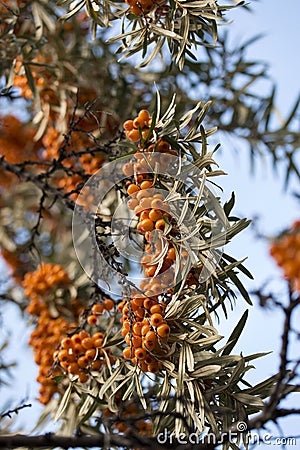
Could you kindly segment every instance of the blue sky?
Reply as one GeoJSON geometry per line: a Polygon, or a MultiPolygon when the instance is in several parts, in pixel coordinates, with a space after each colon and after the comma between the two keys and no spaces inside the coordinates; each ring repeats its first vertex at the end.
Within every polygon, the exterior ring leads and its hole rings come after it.
{"type": "MultiPolygon", "coordinates": [[[[299,0],[286,0],[282,3],[278,0],[262,0],[253,3],[253,13],[244,12],[241,8],[230,13],[234,21],[230,26],[231,39],[240,41],[250,39],[254,34],[265,33],[265,37],[255,43],[249,51],[250,57],[266,61],[270,64],[269,75],[278,84],[277,104],[282,114],[287,114],[299,92],[299,82],[300,64],[297,49],[300,43],[300,31],[299,27],[300,7],[299,0]]],[[[239,157],[224,145],[217,159],[222,169],[229,174],[220,181],[227,199],[234,190],[236,194],[236,202],[235,211],[241,215],[250,218],[259,217],[259,229],[270,237],[290,225],[295,219],[300,218],[299,206],[289,193],[294,189],[299,189],[299,183],[293,180],[288,193],[283,191],[283,177],[281,173],[274,175],[270,165],[266,161],[260,162],[254,175],[250,175],[249,161],[244,150],[239,157]]],[[[277,353],[281,330],[282,315],[270,310],[263,310],[255,306],[251,310],[247,326],[235,351],[247,354],[259,351],[273,351],[272,355],[260,360],[255,363],[257,370],[248,376],[251,381],[259,381],[275,372],[278,364],[277,353]]],[[[250,289],[258,288],[266,279],[280,277],[280,272],[268,254],[267,242],[256,238],[250,228],[230,243],[230,251],[237,258],[248,256],[247,266],[255,277],[255,281],[250,283],[244,279],[250,289]]],[[[15,335],[15,354],[21,357],[21,367],[15,371],[16,379],[13,383],[15,400],[17,405],[20,399],[28,395],[31,402],[36,395],[37,385],[33,382],[37,369],[32,362],[32,353],[27,347],[29,332],[19,316],[12,325],[15,335]]],[[[225,336],[229,335],[233,326],[246,308],[244,300],[239,300],[231,319],[227,321],[222,318],[219,328],[225,336]]],[[[25,423],[27,430],[41,408],[35,403],[31,411],[25,411],[20,414],[19,423],[25,423]]],[[[282,421],[284,430],[289,435],[298,434],[299,419],[293,417],[282,421]]],[[[280,283],[273,283],[277,290],[284,295],[284,286],[280,283]]],[[[9,393],[2,393],[2,401],[6,398],[9,393]]],[[[295,352],[300,353],[300,349],[295,347],[295,352]]],[[[274,430],[274,435],[279,435],[279,431],[274,430]]],[[[15,312],[11,312],[11,317],[15,317],[15,312]]],[[[260,448],[270,448],[261,444],[260,448]]],[[[287,446],[288,450],[297,447],[287,446]]]]}
{"type": "MultiPolygon", "coordinates": [[[[276,102],[281,113],[286,116],[300,92],[299,78],[300,64],[297,49],[300,42],[299,20],[300,4],[298,0],[287,0],[283,3],[276,0],[261,0],[253,4],[253,13],[249,13],[240,8],[230,13],[234,20],[231,26],[231,40],[244,41],[256,34],[265,33],[265,37],[253,44],[249,51],[249,57],[268,62],[270,66],[269,75],[276,83],[278,88],[276,102]]],[[[242,151],[240,155],[234,154],[228,149],[225,147],[217,160],[228,175],[220,183],[229,197],[231,190],[236,192],[236,211],[247,218],[259,217],[259,229],[265,236],[272,237],[300,217],[299,205],[291,195],[292,190],[299,190],[299,181],[292,179],[288,192],[284,192],[282,169],[275,175],[267,158],[260,161],[254,175],[250,174],[248,158],[245,158],[246,152],[242,151]]],[[[255,365],[257,369],[248,378],[258,381],[273,374],[279,363],[277,354],[282,326],[282,315],[274,310],[263,310],[254,303],[254,307],[250,309],[249,319],[243,334],[235,350],[246,354],[261,351],[273,351],[272,355],[256,361],[255,365]]],[[[230,243],[230,250],[236,258],[248,257],[247,266],[254,275],[254,282],[245,281],[249,289],[259,288],[266,280],[273,280],[272,285],[280,295],[285,296],[285,285],[274,280],[282,274],[268,254],[268,241],[258,239],[250,228],[230,243]]],[[[239,301],[230,321],[221,321],[220,328],[222,333],[229,335],[233,322],[238,320],[245,308],[244,303],[239,301]]],[[[287,436],[299,434],[299,418],[294,416],[280,421],[287,436]]],[[[293,343],[295,356],[300,354],[300,343],[293,343]]],[[[299,406],[299,399],[294,398],[288,405],[299,406]]],[[[280,435],[280,431],[273,428],[274,436],[280,435]]],[[[260,445],[259,448],[269,448],[269,445],[260,445]]],[[[300,449],[300,438],[296,446],[300,449]]],[[[287,445],[288,450],[296,447],[287,445]]],[[[300,316],[298,312],[298,324],[300,316]]]]}

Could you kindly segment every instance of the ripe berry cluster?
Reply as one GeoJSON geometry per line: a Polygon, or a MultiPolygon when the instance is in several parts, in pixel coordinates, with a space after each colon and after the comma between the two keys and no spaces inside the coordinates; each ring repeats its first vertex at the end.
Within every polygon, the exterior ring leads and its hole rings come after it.
{"type": "Polygon", "coordinates": [[[153,8],[156,3],[156,1],[150,0],[125,0],[126,2],[130,7],[130,12],[135,15],[137,16],[141,16],[146,14],[150,12],[153,8]]]}
{"type": "MultiPolygon", "coordinates": [[[[118,432],[123,433],[129,433],[133,423],[135,428],[138,430],[140,434],[147,435],[151,435],[153,427],[151,422],[147,419],[143,419],[137,420],[137,416],[141,416],[145,413],[141,408],[137,402],[130,400],[126,402],[122,401],[122,397],[117,393],[115,401],[119,408],[118,412],[119,420],[117,421],[113,421],[113,426],[118,432]]],[[[113,417],[114,413],[108,408],[104,408],[102,411],[103,417],[113,417]]]]}
{"type": "Polygon", "coordinates": [[[104,299],[102,303],[97,303],[92,306],[91,312],[88,316],[87,319],[87,323],[92,326],[93,326],[97,325],[98,321],[98,317],[103,314],[104,310],[109,311],[113,310],[114,306],[114,301],[108,298],[104,299]]]}
{"type": "MultiPolygon", "coordinates": [[[[100,332],[96,332],[91,335],[91,334],[84,330],[83,330],[78,333],[74,334],[70,337],[63,338],[59,349],[54,355],[57,359],[61,368],[71,375],[78,375],[79,382],[86,383],[89,379],[89,370],[99,371],[105,362],[104,354],[102,350],[104,335],[100,332]]],[[[106,348],[106,354],[109,354],[109,350],[106,348]]]]}
{"type": "Polygon", "coordinates": [[[57,383],[53,378],[56,376],[61,376],[62,374],[61,370],[57,367],[53,368],[54,360],[55,359],[53,353],[55,348],[59,346],[61,340],[66,334],[68,332],[76,327],[76,323],[71,323],[67,321],[62,317],[54,318],[51,315],[49,309],[44,309],[40,314],[37,321],[35,330],[31,334],[29,343],[32,347],[34,352],[34,358],[35,362],[39,367],[39,373],[36,379],[41,385],[39,391],[40,397],[37,399],[43,404],[48,404],[54,393],[59,392],[59,387],[57,383]]]}
{"type": "Polygon", "coordinates": [[[278,239],[274,241],[270,249],[270,253],[277,263],[279,267],[281,267],[284,273],[285,278],[290,281],[292,289],[300,293],[300,222],[296,221],[292,226],[291,230],[278,239]]]}
{"type": "Polygon", "coordinates": [[[131,360],[133,364],[138,365],[142,371],[146,372],[157,373],[162,366],[161,363],[156,357],[165,355],[166,351],[166,343],[170,333],[170,328],[164,317],[164,313],[166,305],[156,297],[149,298],[137,294],[130,299],[124,299],[118,306],[119,311],[122,312],[122,334],[127,345],[123,351],[124,358],[131,360]]]}
{"type": "MultiPolygon", "coordinates": [[[[67,333],[76,327],[76,323],[71,323],[62,317],[53,317],[50,310],[49,298],[53,295],[58,288],[66,288],[71,282],[67,272],[59,264],[41,264],[36,271],[26,274],[22,283],[25,290],[25,296],[30,299],[27,311],[30,315],[37,316],[37,321],[35,330],[31,333],[29,345],[33,346],[35,363],[39,365],[39,373],[37,380],[41,385],[39,392],[40,396],[38,399],[41,403],[46,404],[50,401],[54,393],[59,391],[57,383],[53,379],[54,376],[62,374],[59,369],[52,370],[54,362],[53,352],[59,345],[61,340],[67,333]]],[[[74,304],[74,316],[78,316],[78,306],[76,302],[74,304]]]]}
{"type": "Polygon", "coordinates": [[[54,353],[54,357],[65,374],[69,374],[74,376],[78,376],[78,382],[85,383],[89,381],[91,371],[100,371],[105,364],[108,357],[112,365],[115,359],[110,354],[109,348],[103,348],[104,334],[95,328],[98,322],[98,318],[106,311],[111,311],[114,307],[114,301],[108,298],[99,303],[95,303],[92,307],[86,319],[87,326],[92,327],[90,331],[82,330],[61,340],[59,350],[54,353]]]}
{"type": "Polygon", "coordinates": [[[126,298],[117,306],[122,315],[122,334],[127,345],[123,352],[124,357],[140,367],[142,371],[156,373],[162,368],[161,359],[165,359],[169,349],[167,343],[170,333],[170,327],[165,318],[165,308],[173,290],[167,288],[173,284],[175,275],[174,266],[176,259],[176,253],[173,243],[164,236],[165,227],[172,222],[169,205],[165,200],[165,196],[155,187],[153,174],[149,173],[149,165],[153,168],[158,161],[161,173],[166,170],[170,162],[170,155],[177,155],[177,153],[165,139],[160,138],[154,143],[149,137],[152,118],[147,110],[141,110],[135,120],[128,120],[123,124],[127,138],[133,142],[139,142],[139,149],[135,154],[133,160],[124,165],[123,173],[132,180],[127,182],[127,193],[130,197],[127,203],[128,207],[138,218],[137,230],[143,235],[146,243],[145,250],[147,254],[142,257],[141,262],[146,279],[142,280],[140,284],[141,292],[133,292],[130,298],[126,298]],[[167,250],[163,258],[158,261],[157,259],[167,245],[167,250]]]}
{"type": "Polygon", "coordinates": [[[145,140],[148,136],[151,123],[151,118],[149,112],[146,110],[141,110],[136,118],[132,120],[128,120],[124,122],[123,126],[125,131],[126,136],[130,141],[135,142],[139,141],[141,137],[145,140]]]}
{"type": "Polygon", "coordinates": [[[48,309],[47,297],[57,289],[61,287],[67,287],[71,282],[71,281],[66,271],[58,264],[48,264],[42,263],[35,272],[29,272],[26,274],[22,283],[24,290],[25,296],[31,300],[27,308],[27,312],[32,315],[39,315],[44,310],[48,309]]]}

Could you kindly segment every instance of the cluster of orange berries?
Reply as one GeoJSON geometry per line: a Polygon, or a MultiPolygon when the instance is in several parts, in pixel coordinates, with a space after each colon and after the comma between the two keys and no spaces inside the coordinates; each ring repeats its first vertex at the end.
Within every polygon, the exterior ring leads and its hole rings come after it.
{"type": "MultiPolygon", "coordinates": [[[[49,121],[44,133],[39,143],[39,148],[44,147],[44,151],[41,154],[43,158],[49,161],[59,158],[59,152],[63,139],[62,131],[57,129],[59,114],[57,113],[59,101],[56,91],[51,88],[51,82],[53,85],[53,74],[41,68],[50,63],[51,61],[39,54],[33,61],[31,68],[32,75],[35,82],[42,106],[47,104],[46,109],[49,108],[49,121]]],[[[69,193],[76,190],[78,186],[87,180],[76,173],[82,170],[85,175],[89,176],[93,174],[102,166],[104,159],[104,155],[98,152],[92,155],[88,153],[63,159],[62,166],[67,169],[72,168],[75,174],[65,171],[61,171],[54,179],[54,183],[60,188],[69,193]]],[[[110,136],[116,125],[114,120],[111,115],[96,112],[88,117],[78,118],[76,124],[79,131],[72,131],[69,138],[65,151],[75,153],[86,148],[92,143],[89,134],[99,129],[99,124],[110,136]]],[[[18,59],[15,66],[14,86],[21,88],[21,95],[28,99],[32,99],[32,92],[28,84],[27,78],[24,72],[21,59],[18,59]]],[[[96,97],[96,91],[82,88],[82,94],[78,94],[78,105],[83,105],[90,99],[96,97]]],[[[75,201],[78,197],[78,193],[76,191],[70,195],[75,201]]],[[[35,142],[33,141],[34,132],[29,143],[35,142]]],[[[66,123],[71,118],[66,117],[66,123]]],[[[19,136],[15,132],[12,136],[19,136]]],[[[67,103],[71,105],[70,98],[67,103]]]]}
{"type": "Polygon", "coordinates": [[[289,280],[294,291],[300,292],[300,221],[296,221],[292,226],[290,231],[278,239],[274,241],[270,249],[270,253],[277,263],[279,267],[281,267],[284,273],[285,278],[289,280]]]}
{"type": "Polygon", "coordinates": [[[109,311],[113,310],[114,306],[114,301],[108,298],[105,298],[101,303],[97,303],[93,305],[90,313],[87,318],[87,323],[92,326],[93,326],[97,325],[99,316],[101,316],[105,310],[109,312],[109,311]]]}
{"type": "Polygon", "coordinates": [[[136,292],[132,294],[130,299],[125,299],[117,306],[122,315],[122,334],[127,345],[123,352],[124,357],[140,367],[142,371],[156,373],[161,369],[162,365],[161,359],[165,359],[169,349],[167,343],[170,333],[170,327],[164,317],[168,299],[172,293],[172,289],[168,289],[174,282],[175,274],[173,265],[176,259],[176,251],[171,241],[167,241],[164,232],[167,224],[172,222],[170,208],[163,195],[155,188],[152,175],[149,171],[149,163],[152,167],[159,161],[161,172],[169,165],[168,155],[177,155],[177,151],[172,149],[170,144],[161,137],[156,143],[148,143],[152,118],[147,110],[141,110],[135,120],[128,120],[123,124],[127,138],[133,142],[140,141],[139,149],[135,154],[133,160],[125,164],[123,170],[125,176],[135,180],[127,182],[127,193],[130,197],[127,203],[128,207],[138,218],[137,230],[144,236],[146,243],[145,249],[147,254],[142,257],[141,262],[146,279],[140,282],[141,293],[136,292]],[[156,260],[165,245],[169,247],[160,265],[156,260]],[[164,297],[160,294],[165,291],[164,297]]]}
{"type": "Polygon", "coordinates": [[[137,293],[129,299],[125,299],[118,305],[118,309],[122,314],[122,334],[127,345],[123,351],[123,356],[127,359],[131,360],[133,364],[138,365],[142,371],[147,372],[156,373],[161,369],[162,365],[157,357],[163,357],[167,352],[167,348],[166,343],[170,333],[170,328],[163,316],[166,306],[164,302],[158,300],[158,297],[147,297],[137,293]]]}
{"type": "Polygon", "coordinates": [[[76,323],[71,323],[61,317],[53,318],[50,313],[50,310],[46,308],[45,310],[41,311],[37,321],[35,330],[31,334],[29,342],[33,349],[35,362],[39,367],[39,373],[36,380],[41,384],[39,391],[40,397],[37,399],[43,404],[48,404],[54,394],[59,391],[59,386],[54,377],[62,375],[62,371],[57,367],[54,368],[54,364],[55,358],[54,349],[58,347],[62,339],[65,335],[76,327],[76,323]]]}
{"type": "Polygon", "coordinates": [[[128,120],[124,122],[123,126],[125,131],[126,136],[130,141],[135,142],[139,141],[141,137],[145,140],[148,136],[152,120],[149,113],[147,110],[141,110],[136,118],[132,120],[128,120]]]}
{"type": "Polygon", "coordinates": [[[22,283],[24,290],[25,296],[31,300],[27,308],[27,312],[32,315],[39,315],[42,311],[47,310],[49,306],[47,300],[50,294],[55,292],[55,290],[61,287],[67,287],[71,282],[71,281],[66,271],[58,264],[47,263],[42,263],[35,272],[29,272],[26,274],[22,283]]]}
{"type": "Polygon", "coordinates": [[[125,0],[127,4],[128,4],[130,8],[130,12],[135,15],[138,16],[144,15],[150,12],[153,8],[156,3],[156,1],[150,0],[125,0]]]}
{"type": "MultiPolygon", "coordinates": [[[[51,313],[51,308],[48,300],[52,297],[56,290],[60,288],[65,288],[69,285],[71,281],[66,271],[59,264],[47,264],[43,263],[38,267],[36,271],[26,274],[22,283],[26,297],[30,299],[27,309],[28,314],[38,317],[35,330],[31,334],[29,344],[33,347],[35,363],[39,365],[39,373],[37,380],[41,385],[39,392],[40,396],[38,400],[43,404],[47,404],[51,399],[54,393],[58,391],[58,386],[53,377],[62,373],[59,369],[52,370],[54,366],[54,357],[53,352],[59,345],[61,340],[67,333],[76,328],[76,323],[72,323],[61,317],[54,317],[51,313]]],[[[78,306],[75,301],[74,306],[74,317],[78,315],[78,306]]]]}
{"type": "MultiPolygon", "coordinates": [[[[82,170],[88,176],[94,174],[102,165],[104,161],[104,154],[97,152],[97,154],[92,155],[89,153],[83,154],[78,157],[72,157],[64,158],[61,165],[67,169],[73,169],[74,172],[82,170]]],[[[43,153],[43,156],[46,160],[51,161],[59,158],[59,150],[61,146],[63,138],[62,134],[53,126],[49,126],[46,131],[42,139],[42,143],[45,149],[43,153]]],[[[81,175],[74,173],[73,175],[65,171],[59,173],[54,179],[55,184],[60,188],[69,193],[76,190],[79,185],[85,182],[81,175]]],[[[69,144],[66,148],[67,153],[71,147],[73,152],[81,151],[90,145],[90,141],[87,133],[84,132],[74,131],[71,135],[69,144]]],[[[70,197],[76,200],[79,194],[77,192],[73,192],[70,197]]],[[[88,125],[84,122],[83,126],[83,130],[88,125]]]]}
{"type": "MultiPolygon", "coordinates": [[[[70,337],[66,337],[60,341],[60,350],[58,350],[54,353],[54,357],[58,360],[60,367],[69,374],[78,376],[79,382],[86,383],[89,379],[89,371],[99,371],[105,363],[105,357],[102,349],[104,337],[103,333],[97,332],[91,334],[84,330],[83,330],[78,333],[74,334],[70,337]]],[[[109,349],[105,349],[105,353],[109,355],[109,349]]],[[[113,359],[110,355],[111,363],[113,359]]]]}
{"type": "MultiPolygon", "coordinates": [[[[52,76],[44,70],[41,70],[40,66],[43,62],[41,55],[38,55],[33,61],[34,65],[31,71],[37,90],[40,91],[44,101],[49,101],[49,89],[43,90],[46,84],[46,81],[52,76]]],[[[22,64],[22,58],[18,57],[15,65],[14,86],[19,87],[21,91],[21,95],[27,99],[31,99],[33,94],[28,84],[27,78],[24,72],[22,64]]],[[[55,98],[55,94],[52,90],[52,97],[55,98]]]]}
{"type": "MultiPolygon", "coordinates": [[[[93,155],[86,153],[87,154],[80,155],[77,163],[72,157],[63,159],[63,165],[67,168],[82,168],[87,175],[91,175],[97,171],[102,166],[104,159],[103,154],[96,153],[98,154],[93,155]]],[[[49,126],[43,137],[42,142],[45,148],[43,155],[45,159],[50,161],[59,158],[59,151],[62,141],[62,135],[54,126],[49,126]]],[[[87,147],[90,143],[89,139],[85,133],[76,132],[72,132],[71,139],[72,151],[79,151],[87,147]]],[[[65,178],[62,183],[65,183],[65,178]]]]}
{"type": "MultiPolygon", "coordinates": [[[[117,394],[115,400],[119,408],[118,414],[121,420],[117,421],[113,420],[113,426],[118,432],[123,433],[130,432],[130,424],[134,424],[134,427],[142,434],[147,435],[151,435],[152,429],[153,429],[152,424],[149,419],[145,419],[136,420],[136,417],[143,415],[144,411],[140,409],[139,405],[135,402],[131,400],[124,403],[121,396],[117,394]]],[[[113,417],[114,413],[108,408],[104,408],[102,412],[104,417],[113,417]]]]}

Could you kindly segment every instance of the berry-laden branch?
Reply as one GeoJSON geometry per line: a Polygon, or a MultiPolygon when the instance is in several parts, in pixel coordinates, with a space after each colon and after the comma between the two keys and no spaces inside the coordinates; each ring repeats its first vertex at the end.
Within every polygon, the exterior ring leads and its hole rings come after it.
{"type": "MultiPolygon", "coordinates": [[[[263,405],[261,398],[269,392],[269,381],[264,387],[264,392],[243,392],[240,382],[249,368],[247,364],[256,356],[229,355],[242,330],[245,320],[243,316],[223,350],[217,350],[218,343],[222,338],[214,327],[210,313],[216,303],[226,309],[226,299],[234,295],[230,286],[231,280],[245,294],[234,269],[240,268],[248,273],[241,263],[226,255],[224,259],[218,247],[244,228],[249,222],[230,217],[230,206],[226,206],[226,215],[219,201],[205,186],[205,181],[211,176],[220,175],[221,171],[213,169],[214,162],[211,153],[207,153],[206,130],[197,130],[208,106],[199,103],[194,110],[175,120],[175,102],[173,100],[162,118],[158,107],[151,117],[147,110],[141,110],[136,118],[124,123],[125,133],[130,142],[124,142],[134,150],[114,164],[113,179],[126,214],[135,214],[131,226],[145,251],[138,260],[143,276],[139,284],[134,284],[115,269],[121,285],[121,301],[110,301],[111,307],[104,307],[107,301],[94,303],[82,323],[82,328],[62,339],[54,355],[56,369],[61,371],[61,377],[55,377],[64,393],[57,401],[56,419],[64,418],[67,422],[72,407],[76,407],[79,430],[84,432],[85,426],[94,427],[96,433],[101,432],[104,425],[110,433],[123,433],[127,438],[138,430],[140,436],[156,436],[168,423],[168,430],[178,436],[182,432],[202,432],[206,425],[216,437],[239,419],[237,412],[243,410],[243,416],[259,411],[263,405]],[[185,175],[186,183],[173,177],[180,167],[185,175]],[[193,114],[199,114],[199,118],[189,127],[193,114]],[[206,262],[214,275],[204,271],[206,262]],[[201,152],[193,146],[195,142],[201,145],[201,152]],[[92,425],[91,417],[96,417],[97,423],[92,425]],[[121,174],[120,180],[116,175],[118,167],[121,174]],[[228,411],[228,416],[223,414],[224,408],[228,411]]],[[[110,210],[106,209],[108,229],[112,213],[119,207],[116,199],[110,210]]],[[[99,231],[100,221],[94,220],[100,244],[105,232],[99,231]]],[[[105,177],[105,166],[100,173],[105,177]]],[[[107,254],[104,261],[110,261],[107,254]]]]}

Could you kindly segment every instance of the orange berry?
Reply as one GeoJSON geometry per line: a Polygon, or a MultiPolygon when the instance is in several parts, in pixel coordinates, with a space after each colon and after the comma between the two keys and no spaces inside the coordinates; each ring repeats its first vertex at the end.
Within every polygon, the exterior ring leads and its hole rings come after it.
{"type": "Polygon", "coordinates": [[[142,190],[148,189],[153,187],[153,182],[148,180],[146,180],[142,182],[140,186],[141,187],[141,191],[142,190]]]}
{"type": "Polygon", "coordinates": [[[147,128],[148,129],[144,129],[142,132],[142,138],[145,140],[149,138],[150,137],[149,134],[149,129],[147,128]]]}
{"type": "Polygon", "coordinates": [[[141,331],[141,335],[144,337],[150,330],[150,326],[147,322],[147,324],[144,324],[142,327],[141,331]]]}
{"type": "Polygon", "coordinates": [[[78,356],[84,353],[85,351],[82,346],[83,345],[78,344],[74,344],[72,351],[73,354],[77,356],[78,356]]]}
{"type": "Polygon", "coordinates": [[[157,304],[153,305],[150,309],[150,311],[151,315],[156,313],[160,314],[162,313],[162,309],[160,305],[161,304],[157,304]]]}
{"type": "Polygon", "coordinates": [[[168,252],[167,254],[167,258],[173,261],[177,260],[176,259],[176,255],[175,248],[173,247],[171,247],[168,252]]]}
{"type": "MultiPolygon", "coordinates": [[[[153,8],[153,1],[151,0],[140,0],[139,3],[141,4],[143,11],[148,12],[153,8]]],[[[149,118],[148,119],[149,121],[149,118]]]]}
{"type": "Polygon", "coordinates": [[[60,350],[58,354],[58,360],[61,362],[65,361],[69,361],[70,360],[70,356],[68,350],[64,349],[62,350],[60,350]]]}
{"type": "Polygon", "coordinates": [[[129,331],[131,327],[130,322],[127,320],[123,322],[123,329],[129,331]]]}
{"type": "Polygon", "coordinates": [[[155,303],[155,301],[151,298],[146,298],[144,301],[144,305],[143,305],[145,309],[150,310],[151,308],[155,303]]]}
{"type": "Polygon", "coordinates": [[[94,348],[90,348],[92,349],[88,349],[85,353],[85,357],[90,361],[94,360],[94,359],[96,355],[96,349],[94,348]]]}
{"type": "Polygon", "coordinates": [[[94,340],[93,341],[94,345],[97,349],[98,348],[102,347],[103,343],[103,339],[96,339],[94,340]]]}
{"type": "Polygon", "coordinates": [[[128,120],[124,122],[123,127],[126,131],[131,131],[133,128],[133,120],[128,120]]]}
{"type": "Polygon", "coordinates": [[[72,339],[68,337],[66,338],[64,338],[61,342],[61,347],[64,349],[68,349],[72,347],[72,339]]]}
{"type": "Polygon", "coordinates": [[[144,219],[139,224],[142,232],[152,231],[154,228],[154,224],[152,220],[148,219],[144,219]]]}
{"type": "Polygon", "coordinates": [[[97,324],[98,319],[96,315],[89,315],[87,319],[88,324],[93,326],[97,324]]]}
{"type": "Polygon", "coordinates": [[[123,355],[125,359],[131,359],[132,352],[130,347],[126,347],[123,351],[123,355]]]}
{"type": "Polygon", "coordinates": [[[158,365],[156,361],[154,362],[153,362],[147,366],[147,371],[153,373],[157,373],[159,369],[158,370],[158,365]]]}
{"type": "Polygon", "coordinates": [[[80,372],[78,364],[74,362],[75,363],[70,363],[67,370],[70,374],[74,375],[78,375],[80,372]]]}
{"type": "Polygon", "coordinates": [[[136,141],[140,140],[140,135],[139,130],[135,129],[134,129],[131,131],[126,132],[126,135],[129,140],[133,142],[138,142],[136,141]]]}
{"type": "Polygon", "coordinates": [[[141,128],[145,127],[144,126],[144,120],[139,117],[138,117],[134,119],[133,122],[133,127],[137,129],[140,127],[141,128]]]}
{"type": "Polygon", "coordinates": [[[129,332],[129,330],[123,328],[121,333],[123,337],[126,337],[129,332]]]}
{"type": "Polygon", "coordinates": [[[130,184],[128,188],[127,187],[127,191],[128,195],[132,195],[134,194],[140,190],[139,186],[138,186],[135,184],[130,184]]]}
{"type": "Polygon", "coordinates": [[[82,347],[86,350],[90,349],[94,347],[94,340],[91,338],[86,338],[84,339],[83,339],[81,343],[82,347]]]}
{"type": "Polygon", "coordinates": [[[151,266],[147,266],[149,267],[145,268],[145,275],[148,279],[148,277],[153,277],[156,271],[157,266],[153,265],[151,266]]]}
{"type": "Polygon", "coordinates": [[[75,344],[81,344],[81,340],[82,340],[80,336],[78,335],[80,334],[74,334],[71,338],[72,342],[75,344]]]}
{"type": "Polygon", "coordinates": [[[93,334],[91,338],[92,338],[93,341],[100,339],[104,340],[102,339],[104,339],[104,334],[100,332],[97,332],[93,334]]]}
{"type": "Polygon", "coordinates": [[[91,364],[91,369],[97,371],[99,371],[101,368],[103,363],[101,362],[103,361],[97,360],[95,361],[91,364]]]}
{"type": "Polygon", "coordinates": [[[142,318],[143,320],[145,313],[144,308],[140,307],[136,309],[135,314],[137,318],[142,318]]]}
{"type": "Polygon", "coordinates": [[[163,215],[162,211],[158,209],[151,209],[151,211],[149,213],[149,218],[154,222],[158,221],[158,220],[162,219],[163,215]]]}
{"type": "Polygon", "coordinates": [[[84,368],[88,366],[89,362],[89,358],[88,360],[87,356],[83,356],[79,358],[78,357],[77,363],[80,368],[84,368]]]}
{"type": "Polygon", "coordinates": [[[146,364],[150,364],[155,361],[155,360],[151,354],[150,356],[149,352],[146,356],[144,361],[146,364]]]}
{"type": "Polygon", "coordinates": [[[79,338],[80,336],[81,340],[87,337],[90,337],[90,335],[87,331],[83,330],[82,329],[79,333],[79,338]]]}
{"type": "Polygon", "coordinates": [[[140,120],[144,120],[143,121],[148,123],[148,122],[150,118],[150,114],[148,110],[144,109],[143,109],[139,111],[138,116],[140,120]]]}
{"type": "Polygon", "coordinates": [[[140,307],[143,306],[144,298],[142,297],[134,297],[131,301],[131,305],[136,307],[140,307]]]}
{"type": "Polygon", "coordinates": [[[93,315],[102,314],[104,310],[104,308],[103,304],[97,304],[99,303],[95,304],[94,304],[92,308],[92,313],[95,314],[93,315]]]}
{"type": "Polygon", "coordinates": [[[104,300],[103,305],[104,303],[104,308],[108,311],[112,310],[114,307],[114,301],[110,299],[108,299],[108,298],[104,300]]]}
{"type": "Polygon", "coordinates": [[[162,153],[165,153],[169,151],[170,149],[170,145],[167,141],[163,140],[160,140],[160,142],[158,142],[157,147],[158,151],[162,153]]]}
{"type": "Polygon", "coordinates": [[[139,217],[140,222],[146,219],[149,219],[149,211],[147,208],[146,210],[142,210],[139,217]]]}
{"type": "Polygon", "coordinates": [[[158,336],[162,338],[167,338],[169,336],[170,332],[170,326],[165,323],[158,325],[156,332],[157,331],[158,336]]]}
{"type": "Polygon", "coordinates": [[[82,371],[80,371],[78,375],[79,382],[82,383],[86,383],[89,379],[89,375],[86,373],[82,371]]]}
{"type": "Polygon", "coordinates": [[[150,345],[148,344],[153,343],[155,345],[157,342],[157,337],[154,331],[149,331],[145,336],[145,338],[144,338],[147,345],[150,345]]]}
{"type": "Polygon", "coordinates": [[[141,332],[143,325],[143,323],[141,322],[136,322],[133,326],[133,333],[138,336],[141,336],[142,333],[141,332]]]}
{"type": "Polygon", "coordinates": [[[158,220],[155,224],[155,228],[159,230],[164,231],[166,223],[164,220],[165,219],[162,219],[158,220]]]}
{"type": "Polygon", "coordinates": [[[139,360],[143,360],[145,358],[146,354],[147,354],[145,349],[141,347],[138,348],[137,347],[134,353],[135,357],[139,360]]]}
{"type": "Polygon", "coordinates": [[[127,205],[130,210],[134,210],[139,204],[138,200],[135,198],[130,198],[132,199],[128,200],[127,205]]]}
{"type": "Polygon", "coordinates": [[[156,313],[152,315],[151,316],[150,321],[152,325],[152,326],[156,327],[162,323],[163,322],[163,318],[161,314],[157,313],[156,313]]]}

